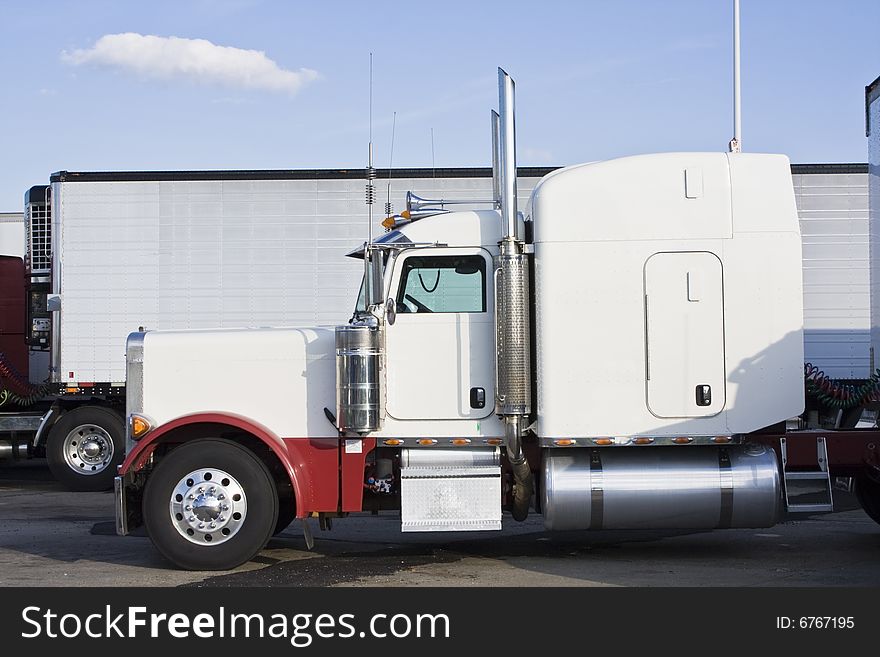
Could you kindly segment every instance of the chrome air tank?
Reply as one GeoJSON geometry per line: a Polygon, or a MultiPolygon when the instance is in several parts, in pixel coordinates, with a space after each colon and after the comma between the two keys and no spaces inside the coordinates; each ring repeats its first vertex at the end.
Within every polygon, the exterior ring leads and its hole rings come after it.
{"type": "Polygon", "coordinates": [[[775,452],[762,446],[749,445],[725,447],[616,447],[600,449],[569,448],[545,450],[542,471],[542,508],[546,529],[553,530],[618,529],[770,527],[776,523],[781,509],[780,477],[775,452]]]}

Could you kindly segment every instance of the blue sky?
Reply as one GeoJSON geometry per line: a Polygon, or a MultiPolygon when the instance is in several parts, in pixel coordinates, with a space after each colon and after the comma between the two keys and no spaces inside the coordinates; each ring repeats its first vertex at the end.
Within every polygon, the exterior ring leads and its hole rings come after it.
{"type": "MultiPolygon", "coordinates": [[[[431,130],[436,166],[487,166],[490,161],[489,109],[497,104],[496,66],[504,66],[516,79],[519,165],[562,165],[645,152],[680,150],[724,150],[732,133],[731,0],[479,2],[361,2],[243,0],[57,1],[0,0],[0,57],[3,165],[0,180],[0,211],[20,210],[24,189],[45,182],[52,170],[79,170],[363,167],[368,149],[368,52],[374,52],[373,135],[376,166],[389,165],[392,113],[397,112],[393,166],[431,166],[431,130]]],[[[880,74],[880,3],[875,0],[741,0],[743,45],[743,139],[745,151],[784,152],[795,162],[866,161],[863,87],[880,74]]]]}

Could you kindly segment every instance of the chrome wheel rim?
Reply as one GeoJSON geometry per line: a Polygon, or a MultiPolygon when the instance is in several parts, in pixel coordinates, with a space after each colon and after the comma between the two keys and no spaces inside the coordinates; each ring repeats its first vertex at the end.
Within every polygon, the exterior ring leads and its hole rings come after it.
{"type": "Polygon", "coordinates": [[[104,428],[93,424],[82,424],[70,431],[64,440],[62,449],[66,463],[71,470],[83,475],[94,475],[103,472],[113,460],[115,450],[112,438],[104,428]]]}
{"type": "Polygon", "coordinates": [[[243,525],[247,515],[247,501],[244,490],[238,481],[230,474],[222,470],[214,468],[205,468],[193,471],[182,477],[172,491],[169,506],[171,520],[178,533],[191,543],[208,546],[222,544],[236,535],[243,525]]]}

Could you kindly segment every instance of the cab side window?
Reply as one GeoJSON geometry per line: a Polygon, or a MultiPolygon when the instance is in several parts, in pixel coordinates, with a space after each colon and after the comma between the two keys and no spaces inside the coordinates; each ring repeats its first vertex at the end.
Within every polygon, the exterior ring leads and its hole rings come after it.
{"type": "Polygon", "coordinates": [[[396,305],[398,312],[423,313],[471,313],[486,312],[486,261],[481,255],[466,255],[462,256],[411,256],[404,259],[396,305]]]}

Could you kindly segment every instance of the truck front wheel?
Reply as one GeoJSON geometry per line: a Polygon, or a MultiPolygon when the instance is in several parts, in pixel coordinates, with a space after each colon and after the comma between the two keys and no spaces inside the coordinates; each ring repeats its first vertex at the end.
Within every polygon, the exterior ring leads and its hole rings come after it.
{"type": "Polygon", "coordinates": [[[68,489],[76,491],[103,491],[112,487],[117,468],[124,458],[124,428],[122,418],[110,409],[98,406],[82,406],[64,413],[52,427],[47,440],[46,453],[49,467],[54,477],[68,489]]]}
{"type": "Polygon", "coordinates": [[[274,531],[278,516],[278,499],[275,485],[269,470],[250,450],[229,440],[211,438],[194,440],[174,449],[160,461],[147,482],[143,499],[143,519],[149,537],[160,553],[180,568],[191,570],[227,570],[238,566],[254,557],[266,544],[274,531]]]}

